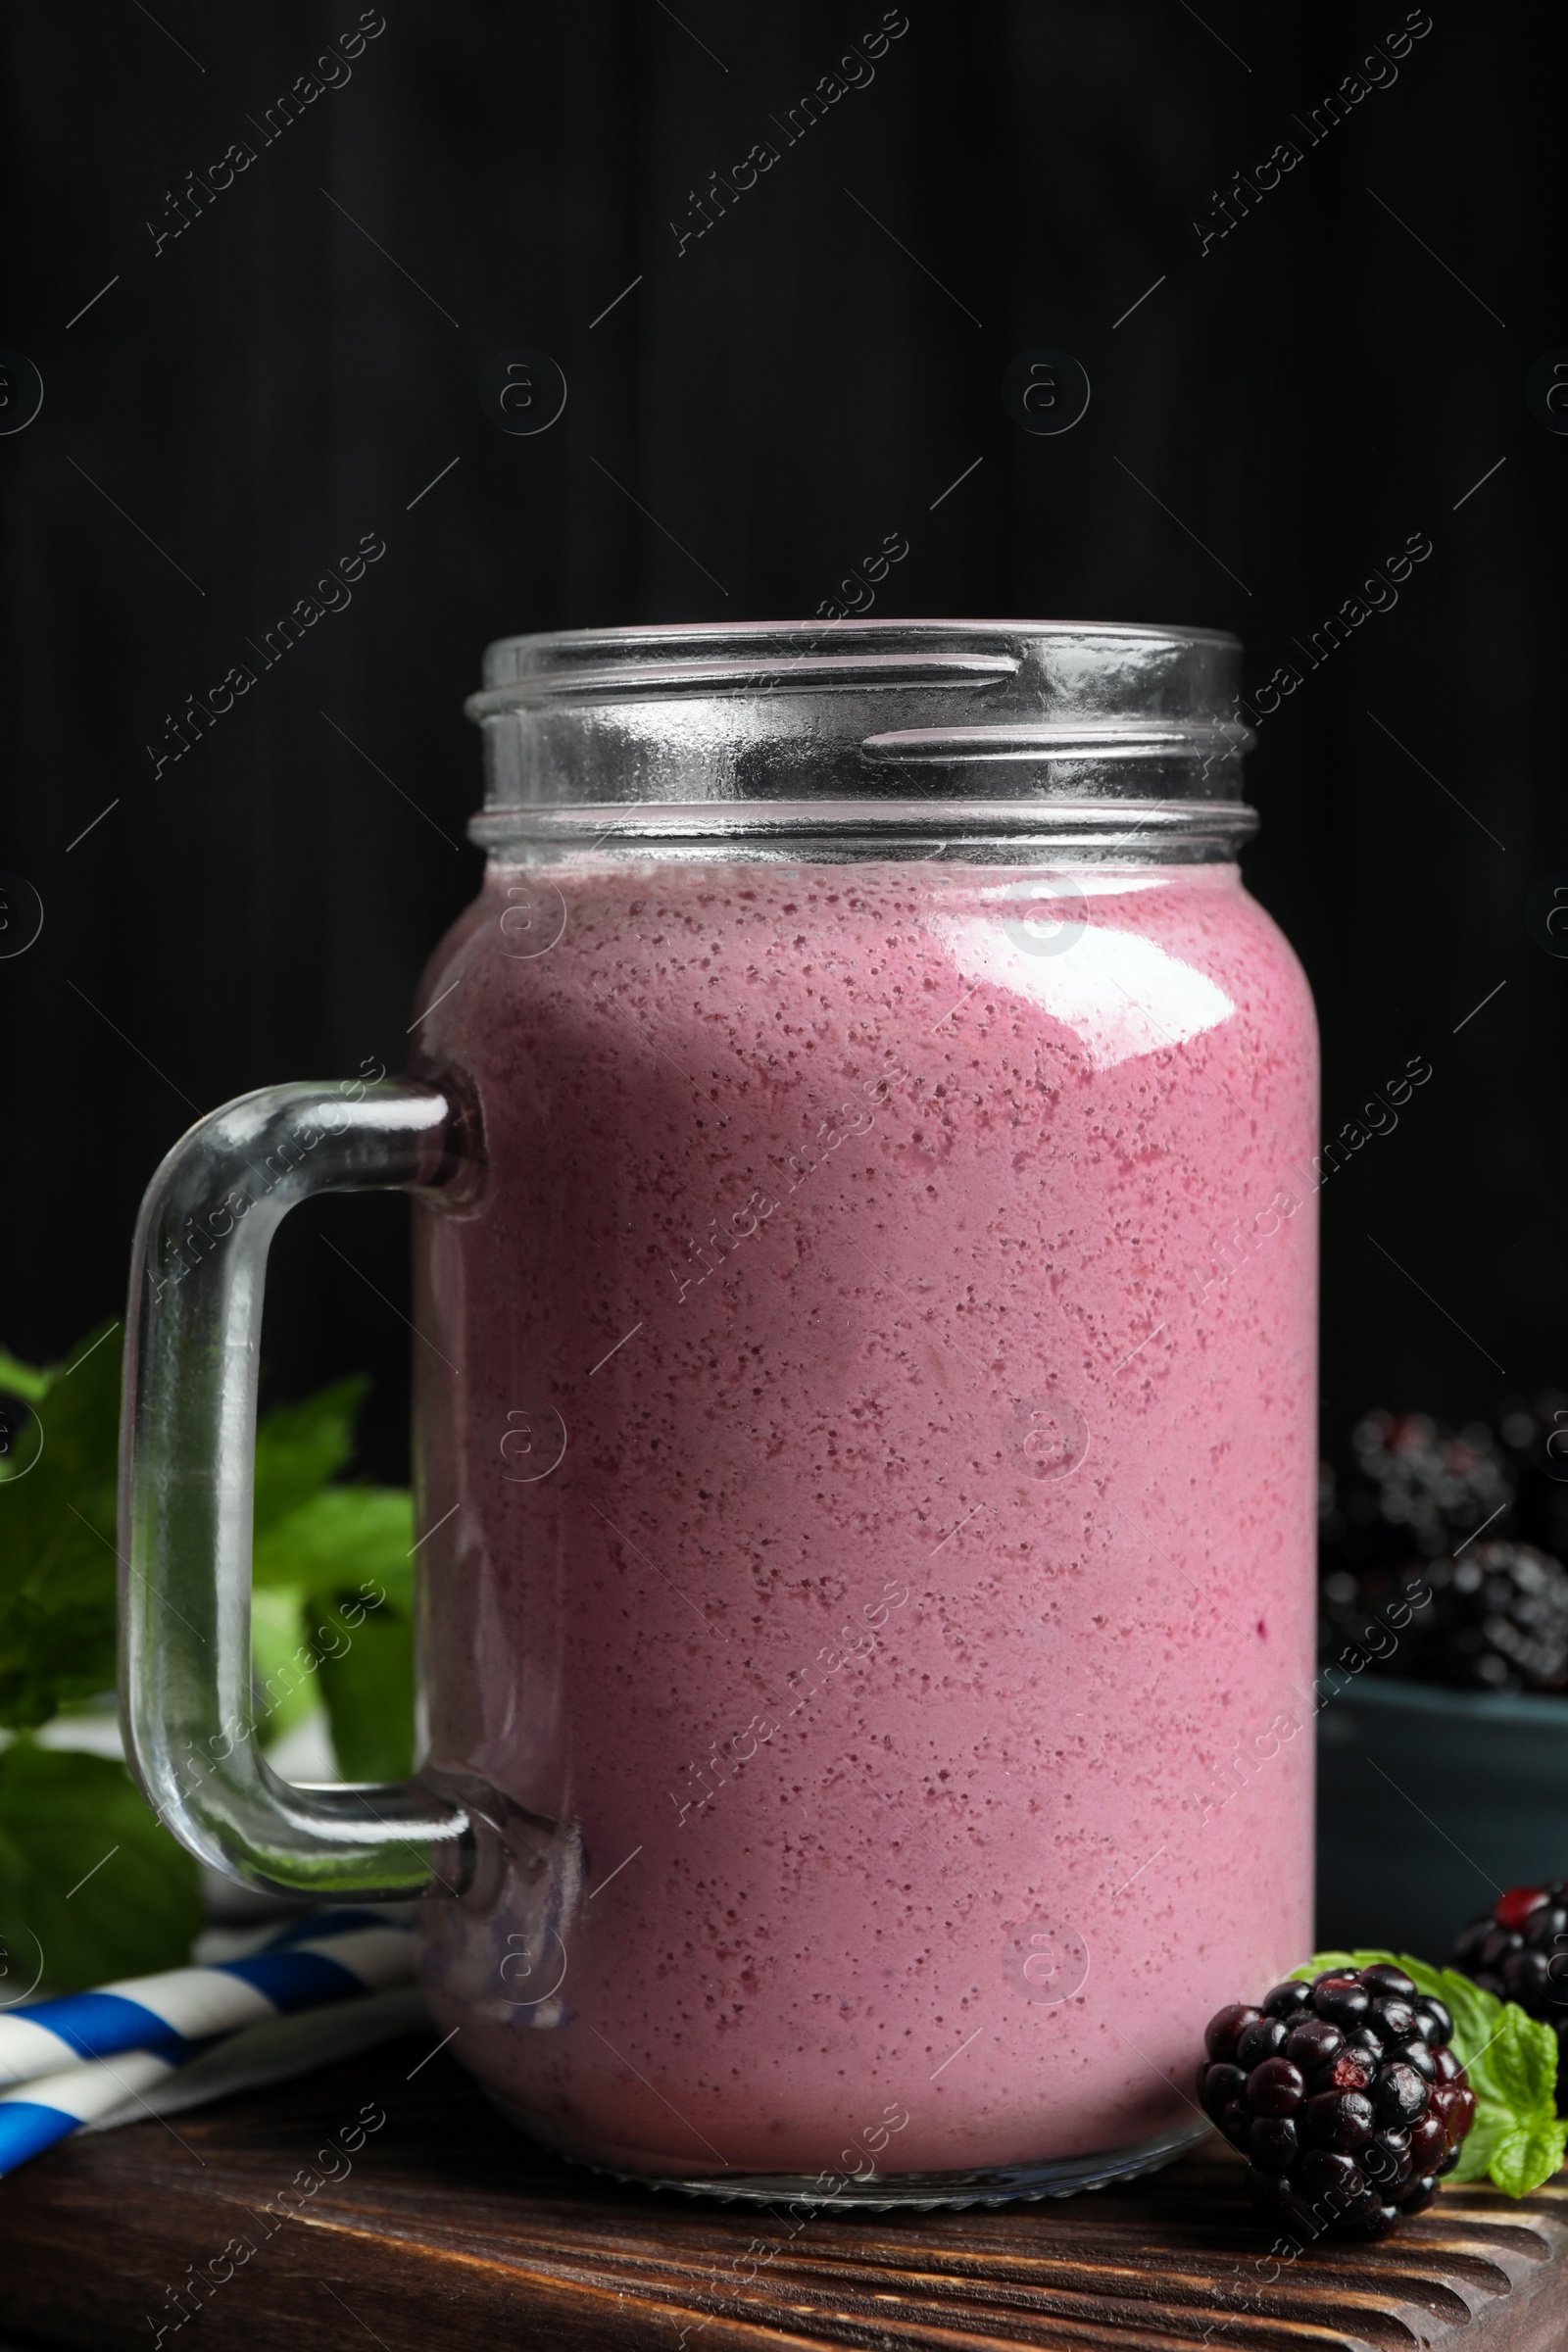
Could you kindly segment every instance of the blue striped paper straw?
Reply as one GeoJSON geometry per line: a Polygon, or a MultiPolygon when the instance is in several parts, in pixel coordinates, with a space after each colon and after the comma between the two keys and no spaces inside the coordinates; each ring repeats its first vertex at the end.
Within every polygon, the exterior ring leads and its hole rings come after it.
{"type": "Polygon", "coordinates": [[[0,2176],[7,2173],[133,2097],[148,2091],[177,2070],[184,2057],[195,2055],[200,2044],[184,2048],[179,2059],[145,2050],[128,2049],[114,2061],[76,2065],[70,2071],[42,2077],[19,2088],[0,2091],[0,2176]]]}
{"type": "MultiPolygon", "coordinates": [[[[0,2084],[57,2082],[131,2052],[156,2063],[155,2081],[219,2035],[277,2015],[312,2009],[412,1980],[415,1967],[413,1938],[408,1927],[360,1924],[366,1913],[323,1913],[296,1924],[270,1945],[247,1958],[135,1978],[0,2013],[0,2084]]],[[[0,2172],[15,2158],[0,2144],[0,2172]]],[[[68,2130],[89,2118],[73,2115],[68,2130]]]]}

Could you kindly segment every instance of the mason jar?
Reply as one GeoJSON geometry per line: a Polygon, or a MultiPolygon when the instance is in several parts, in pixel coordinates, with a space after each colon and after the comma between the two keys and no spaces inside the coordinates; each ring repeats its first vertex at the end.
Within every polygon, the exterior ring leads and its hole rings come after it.
{"type": "Polygon", "coordinates": [[[424,972],[407,1080],[266,1089],[203,1120],[154,1178],[138,1237],[127,1344],[126,1616],[130,1739],[147,1790],[196,1852],[252,1885],[334,1896],[420,1892],[421,1975],[437,2029],[520,2126],[558,2151],[621,2176],[731,2197],[927,2205],[1065,2192],[1164,2163],[1207,2128],[1192,2097],[1204,2020],[1284,1975],[1310,1952],[1317,1047],[1303,975],[1234,861],[1248,831],[1235,641],[1192,628],[931,621],[588,630],[502,640],[469,706],[485,740],[484,883],[424,972]],[[256,1330],[270,1230],[305,1193],[393,1183],[414,1192],[420,1768],[396,1789],[290,1789],[243,1736],[256,1330]]]}

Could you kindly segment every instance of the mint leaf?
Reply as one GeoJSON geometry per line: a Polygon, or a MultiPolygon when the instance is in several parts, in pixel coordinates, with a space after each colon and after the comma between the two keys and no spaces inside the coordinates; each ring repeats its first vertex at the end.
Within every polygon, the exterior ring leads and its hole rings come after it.
{"type": "Polygon", "coordinates": [[[412,1607],[413,1498],[407,1490],[347,1485],[326,1487],[258,1535],[253,1559],[253,1583],[258,1587],[301,1587],[323,1595],[373,1581],[402,1605],[412,1607]]]}
{"type": "Polygon", "coordinates": [[[1450,2176],[1456,2182],[1465,2183],[1485,2180],[1501,2145],[1520,2129],[1504,2109],[1490,2105],[1478,2105],[1478,2113],[1470,2132],[1461,2144],[1459,2162],[1450,2176]]]}
{"type": "Polygon", "coordinates": [[[319,1672],[340,1773],[349,1781],[386,1781],[404,1778],[413,1770],[414,1719],[414,1623],[412,1613],[388,1602],[359,1611],[365,1603],[347,1600],[346,1614],[335,1606],[312,1629],[317,1647],[326,1649],[319,1672]],[[346,1644],[337,1655],[324,1637],[336,1628],[346,1644]]]}
{"type": "Polygon", "coordinates": [[[383,1781],[405,1777],[412,1768],[414,1690],[413,1596],[413,1502],[408,1491],[344,1485],[325,1488],[272,1526],[256,1544],[257,1607],[291,1592],[298,1649],[269,1666],[262,1677],[272,1712],[264,1737],[270,1740],[308,1710],[309,1698],[287,1695],[318,1672],[318,1691],[327,1708],[339,1770],[350,1781],[383,1781]]]}
{"type": "Polygon", "coordinates": [[[1517,2198],[1530,2193],[1560,2169],[1568,2136],[1568,2123],[1551,2116],[1539,2116],[1513,2127],[1501,2138],[1492,2158],[1490,2169],[1492,2180],[1509,2196],[1517,2198]]]}
{"type": "Polygon", "coordinates": [[[363,1375],[337,1382],[293,1406],[273,1408],[259,1419],[256,1444],[254,1526],[258,1537],[309,1499],[345,1466],[353,1452],[355,1423],[369,1383],[363,1375]]]}
{"type": "Polygon", "coordinates": [[[37,1403],[47,1393],[51,1376],[47,1371],[24,1363],[0,1348],[0,1393],[20,1397],[29,1404],[37,1403]]]}
{"type": "Polygon", "coordinates": [[[1505,2004],[1496,2031],[1485,2049],[1465,2064],[1478,2097],[1495,2101],[1518,2115],[1529,2115],[1539,2109],[1553,2110],[1557,2055],[1556,2037],[1548,2024],[1533,2020],[1515,2004],[1505,2004]]]}
{"type": "Polygon", "coordinates": [[[270,1745],[308,1717],[322,1703],[317,1666],[302,1661],[304,1592],[269,1587],[252,1593],[252,1702],[254,1730],[264,1745],[270,1745]]]}
{"type": "Polygon", "coordinates": [[[1470,2068],[1497,2030],[1505,2003],[1454,1970],[1441,1972],[1438,1996],[1445,2000],[1455,2022],[1451,2045],[1462,2066],[1470,2068]]]}
{"type": "MultiPolygon", "coordinates": [[[[345,1774],[362,1779],[396,1778],[410,1769],[413,1714],[413,1526],[407,1492],[329,1484],[352,1459],[355,1421],[368,1384],[354,1377],[262,1418],[256,1439],[257,1727],[270,1739],[324,1699],[345,1774]]],[[[41,1369],[0,1352],[0,1725],[24,1732],[114,1687],[116,1668],[117,1502],[121,1372],[119,1324],[105,1323],[76,1343],[62,1364],[41,1369]]],[[[200,1923],[195,1866],[153,1817],[121,1765],[22,1740],[0,1753],[0,1937],[12,1937],[11,1956],[0,1950],[0,2006],[17,1996],[43,1944],[48,1989],[66,1989],[180,1963],[200,1923]]]]}
{"type": "Polygon", "coordinates": [[[406,1491],[351,1485],[324,1488],[267,1531],[257,1542],[254,1574],[258,1587],[300,1587],[299,1640],[306,1653],[318,1661],[319,1692],[326,1705],[339,1771],[350,1781],[385,1781],[405,1777],[412,1768],[414,1690],[413,1565],[414,1531],[412,1495],[406,1491]]]}
{"type": "Polygon", "coordinates": [[[265,1587],[253,1596],[252,1630],[254,1721],[259,1738],[268,1746],[323,1703],[326,1709],[338,1770],[347,1781],[387,1781],[406,1777],[413,1768],[414,1678],[414,1627],[412,1611],[376,1597],[383,1588],[369,1578],[359,1591],[342,1590],[334,1596],[314,1595],[297,1588],[265,1587]]]}
{"type": "Polygon", "coordinates": [[[33,1381],[32,1415],[5,1459],[8,1473],[0,1482],[0,1724],[24,1729],[45,1722],[63,1704],[97,1696],[115,1685],[117,1459],[120,1398],[119,1324],[106,1322],[76,1344],[66,1362],[33,1381]]]}
{"type": "Polygon", "coordinates": [[[14,2002],[27,1989],[41,1964],[41,1990],[74,1991],[108,1980],[184,1965],[202,1921],[198,1866],[154,1817],[123,1766],[99,1756],[43,1748],[22,1738],[0,1755],[0,2000],[14,2002]]]}

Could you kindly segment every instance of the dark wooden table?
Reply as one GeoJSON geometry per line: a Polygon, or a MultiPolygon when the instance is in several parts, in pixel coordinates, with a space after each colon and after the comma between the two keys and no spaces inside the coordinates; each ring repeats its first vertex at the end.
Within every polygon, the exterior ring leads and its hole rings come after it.
{"type": "Polygon", "coordinates": [[[71,2141],[0,2183],[0,2329],[86,2352],[163,2344],[187,2352],[346,2352],[554,2347],[719,2352],[828,2345],[986,2352],[1008,2346],[1232,2351],[1538,2352],[1568,2343],[1568,2175],[1517,2205],[1490,2191],[1447,2189],[1435,2209],[1377,2246],[1326,2245],[1284,2267],[1271,2260],[1240,2189],[1240,2163],[1220,2144],[1127,2189],[996,2211],[813,2218],[792,2239],[762,2215],[619,2187],[546,2157],[507,2127],[450,2059],[417,2042],[395,2044],[312,2079],[209,2110],[71,2141]],[[385,2118],[351,2155],[344,2144],[377,2115],[385,2118]]]}

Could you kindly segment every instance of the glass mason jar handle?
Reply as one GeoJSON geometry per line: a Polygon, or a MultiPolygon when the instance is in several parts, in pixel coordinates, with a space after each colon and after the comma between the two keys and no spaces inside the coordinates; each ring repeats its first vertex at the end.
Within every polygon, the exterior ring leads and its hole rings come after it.
{"type": "Polygon", "coordinates": [[[440,1089],[406,1081],[343,1086],[297,1084],[267,1089],[236,1100],[198,1122],[169,1153],[149,1187],[137,1225],[127,1312],[121,1454],[122,1701],[128,1756],[153,1807],[193,1854],[251,1887],[327,1897],[407,1897],[438,1879],[457,1887],[467,1878],[471,1841],[466,1814],[417,1779],[392,1786],[290,1788],[260,1755],[251,1695],[251,1576],[254,1459],[263,1289],[270,1237],[287,1209],[321,1191],[397,1187],[438,1193],[465,1161],[462,1113],[440,1089]]]}

